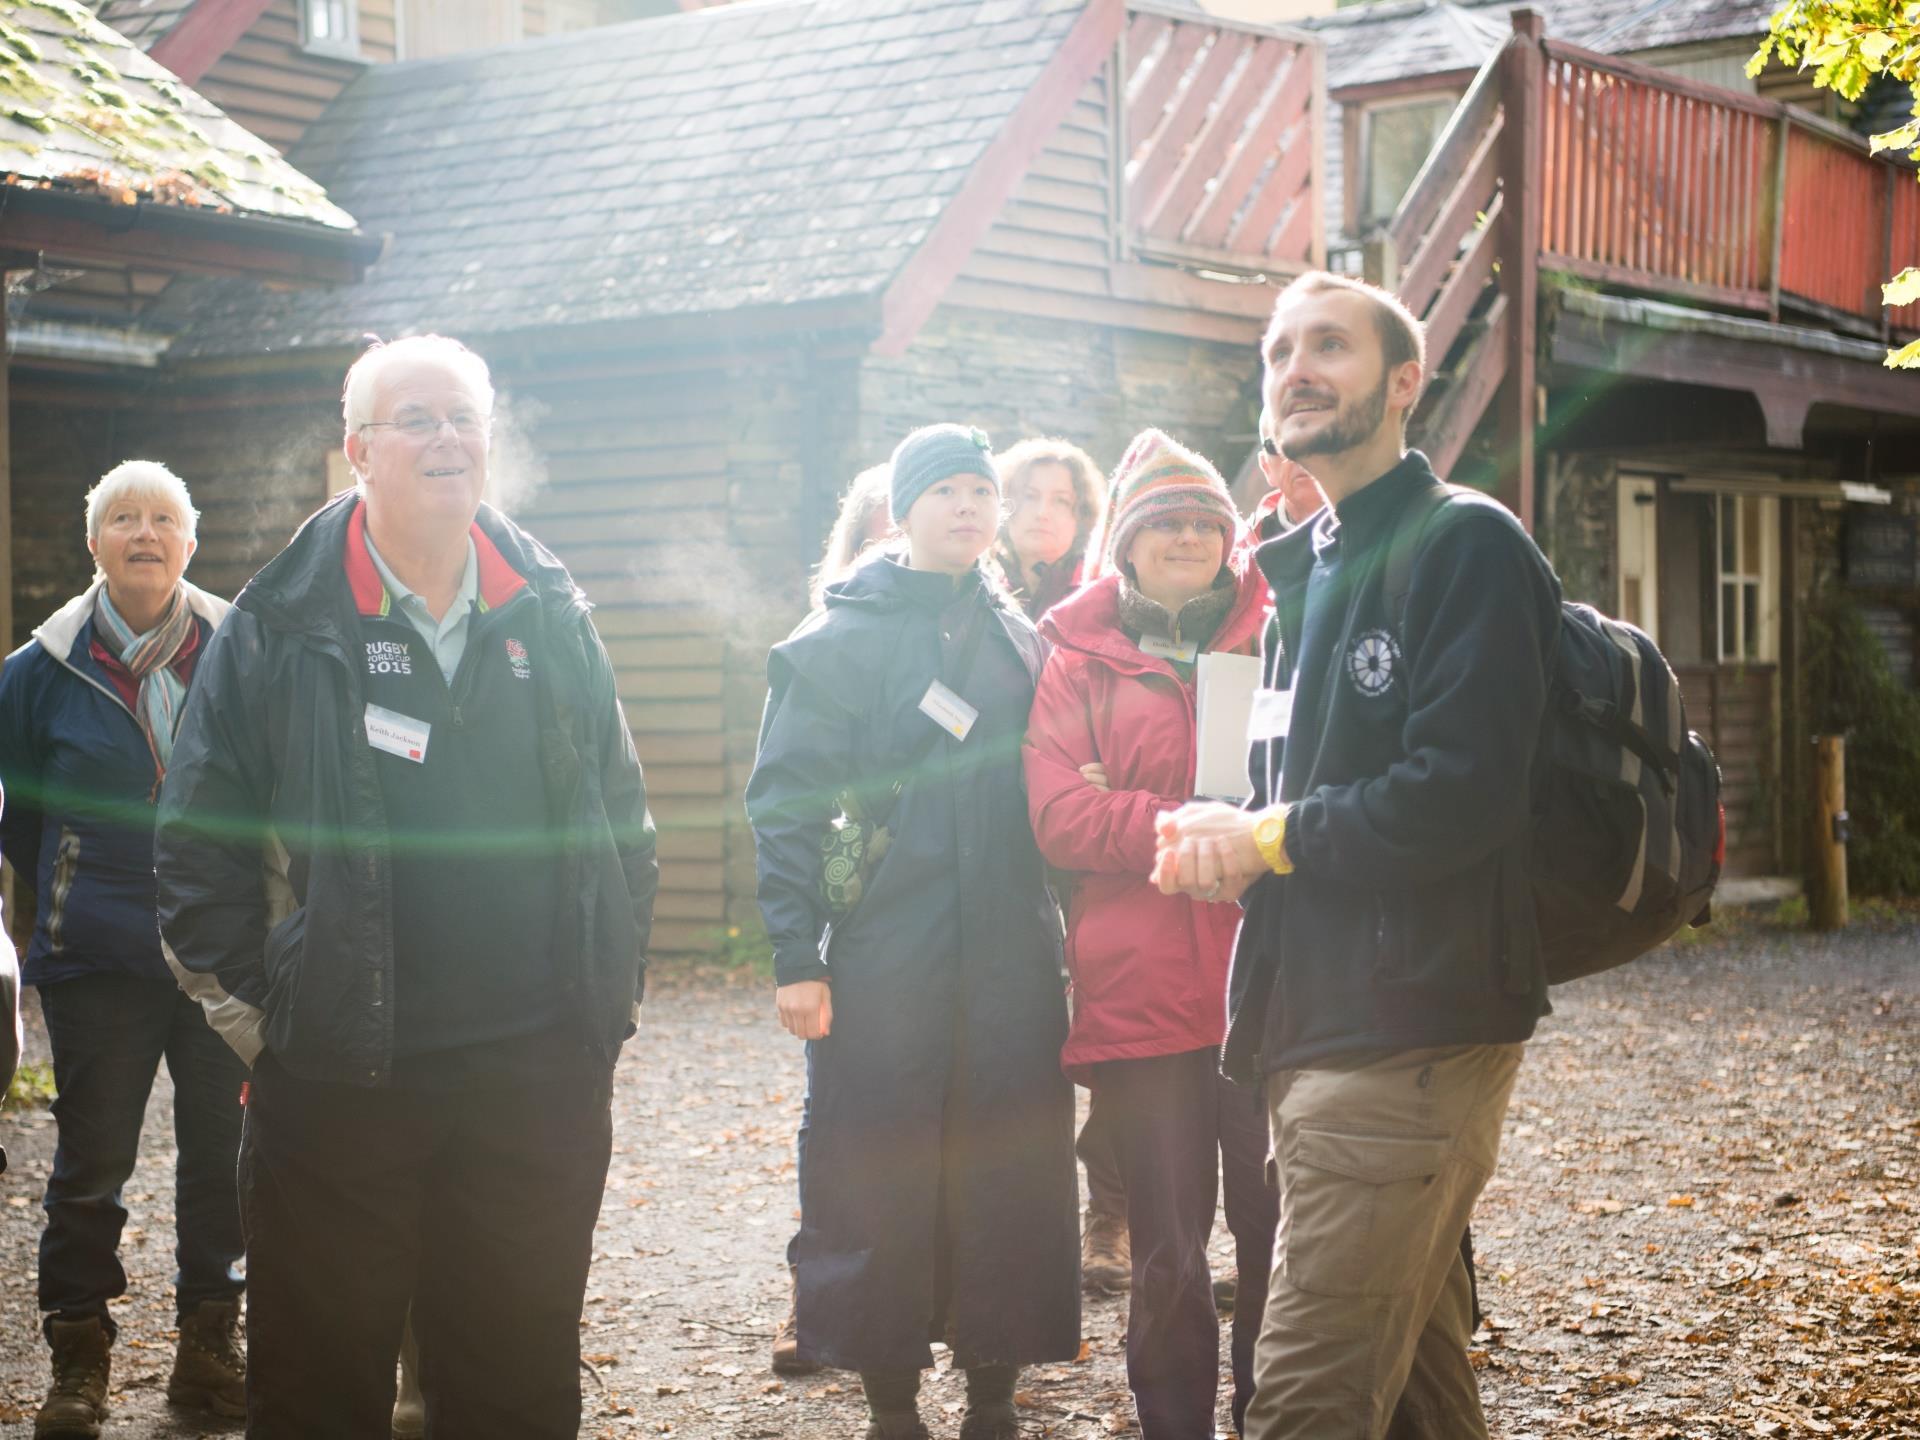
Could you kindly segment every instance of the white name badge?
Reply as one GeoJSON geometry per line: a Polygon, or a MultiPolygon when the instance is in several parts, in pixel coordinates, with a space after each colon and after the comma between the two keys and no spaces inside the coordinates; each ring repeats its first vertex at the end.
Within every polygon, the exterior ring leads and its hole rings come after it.
{"type": "Polygon", "coordinates": [[[1285,737],[1289,731],[1294,694],[1291,689],[1278,691],[1262,689],[1255,692],[1249,720],[1248,740],[1259,740],[1285,737]]]}
{"type": "Polygon", "coordinates": [[[918,708],[944,730],[962,742],[966,739],[978,717],[978,711],[936,678],[929,687],[919,704],[918,708]]]}
{"type": "Polygon", "coordinates": [[[368,702],[365,711],[365,726],[370,747],[416,763],[423,763],[431,728],[429,724],[368,702]]]}
{"type": "Polygon", "coordinates": [[[1185,663],[1194,663],[1198,653],[1198,643],[1177,644],[1165,637],[1142,635],[1137,646],[1143,653],[1157,658],[1185,663]]]}

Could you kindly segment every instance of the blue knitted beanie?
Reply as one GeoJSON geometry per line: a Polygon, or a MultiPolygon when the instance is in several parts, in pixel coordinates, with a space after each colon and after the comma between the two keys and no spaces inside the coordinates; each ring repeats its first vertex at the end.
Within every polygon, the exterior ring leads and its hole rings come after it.
{"type": "Polygon", "coordinates": [[[992,459],[989,439],[982,430],[951,423],[926,426],[911,432],[893,451],[890,507],[895,524],[902,523],[914,503],[933,485],[957,475],[978,475],[999,486],[999,478],[992,459]]]}

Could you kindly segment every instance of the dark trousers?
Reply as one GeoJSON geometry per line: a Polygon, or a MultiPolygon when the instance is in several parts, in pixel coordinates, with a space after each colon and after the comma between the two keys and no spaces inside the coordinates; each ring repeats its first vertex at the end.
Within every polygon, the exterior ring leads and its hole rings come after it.
{"type": "Polygon", "coordinates": [[[605,1069],[517,1078],[517,1084],[474,1090],[372,1089],[307,1081],[288,1074],[268,1053],[255,1068],[241,1168],[241,1193],[250,1244],[248,1436],[263,1439],[385,1436],[395,1396],[395,1364],[410,1300],[429,1435],[467,1440],[572,1440],[581,1422],[578,1325],[611,1142],[610,1075],[605,1069]]]}
{"type": "Polygon", "coordinates": [[[1144,1440],[1186,1440],[1212,1434],[1218,1375],[1219,1328],[1206,1250],[1221,1189],[1240,1273],[1231,1334],[1234,1424],[1237,1430],[1253,1393],[1253,1357],[1263,1311],[1278,1212],[1278,1195],[1266,1182],[1266,1112],[1261,1092],[1237,1088],[1218,1076],[1218,1052],[1212,1048],[1167,1056],[1100,1064],[1092,1084],[1112,1125],[1132,1247],[1133,1272],[1127,1342],[1128,1378],[1144,1440]]]}
{"type": "Polygon", "coordinates": [[[72,978],[39,987],[51,1047],[58,1095],[51,1108],[57,1124],[56,1152],[44,1202],[48,1220],[39,1247],[38,1297],[41,1310],[67,1318],[100,1316],[113,1333],[107,1302],[126,1293],[127,1279],[116,1251],[127,1216],[121,1190],[135,1167],[147,1101],[163,1056],[174,1084],[176,1259],[176,1299],[181,1310],[239,1294],[244,1284],[236,1268],[244,1250],[234,1176],[241,1134],[244,1065],[210,1027],[201,1009],[171,981],[106,974],[72,978]]]}
{"type": "Polygon", "coordinates": [[[1088,1117],[1077,1138],[1076,1154],[1086,1170],[1089,1214],[1122,1217],[1126,1214],[1126,1198],[1119,1167],[1112,1121],[1101,1103],[1098,1089],[1090,1092],[1088,1117]]]}

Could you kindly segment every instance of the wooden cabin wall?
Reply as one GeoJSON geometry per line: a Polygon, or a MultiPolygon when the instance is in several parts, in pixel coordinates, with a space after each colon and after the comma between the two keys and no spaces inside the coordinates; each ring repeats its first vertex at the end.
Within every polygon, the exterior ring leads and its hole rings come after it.
{"type": "Polygon", "coordinates": [[[806,581],[830,515],[845,446],[827,430],[847,410],[851,380],[833,365],[790,352],[703,368],[681,366],[633,375],[553,379],[515,385],[508,400],[538,459],[529,478],[537,487],[515,517],[562,558],[595,606],[595,622],[614,660],[660,833],[662,880],[653,947],[659,953],[708,951],[723,943],[729,926],[755,928],[754,849],[742,802],[765,698],[765,653],[806,615],[806,581]]]}
{"type": "Polygon", "coordinates": [[[18,388],[12,405],[15,645],[23,643],[33,628],[89,583],[94,569],[85,545],[84,496],[106,470],[125,459],[157,459],[183,477],[200,513],[198,551],[188,567],[189,580],[229,599],[325,497],[325,452],[338,438],[338,404],[204,411],[142,407],[90,409],[43,402],[29,383],[18,388]]]}
{"type": "Polygon", "coordinates": [[[1108,100],[1108,71],[1104,68],[1088,84],[1075,105],[1019,183],[1001,215],[971,255],[957,280],[953,298],[963,300],[971,289],[983,297],[1001,296],[1013,291],[1041,291],[1094,303],[1110,295],[1109,265],[1113,258],[1114,213],[1112,117],[1108,100]]]}
{"type": "Polygon", "coordinates": [[[1159,427],[1212,460],[1228,477],[1236,473],[1253,443],[1258,423],[1251,382],[1260,367],[1256,347],[1075,322],[943,306],[937,310],[905,355],[897,359],[866,358],[861,364],[857,459],[862,464],[884,460],[901,437],[917,425],[946,419],[980,425],[1003,450],[1018,438],[1056,434],[1081,445],[1109,472],[1133,436],[1146,427],[1159,427]]]}
{"type": "Polygon", "coordinates": [[[312,53],[302,47],[297,0],[273,0],[265,12],[194,87],[244,127],[286,152],[366,63],[382,63],[396,59],[396,0],[359,0],[360,62],[312,53]]]}

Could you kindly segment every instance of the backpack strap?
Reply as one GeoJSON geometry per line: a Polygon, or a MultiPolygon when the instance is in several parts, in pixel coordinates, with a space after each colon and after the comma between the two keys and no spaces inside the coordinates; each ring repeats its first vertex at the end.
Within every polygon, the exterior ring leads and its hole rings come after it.
{"type": "Polygon", "coordinates": [[[1388,541],[1384,579],[1384,593],[1389,616],[1394,626],[1396,635],[1404,647],[1406,611],[1414,565],[1428,528],[1434,518],[1464,488],[1444,483],[1422,489],[1403,506],[1388,541]]]}

